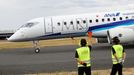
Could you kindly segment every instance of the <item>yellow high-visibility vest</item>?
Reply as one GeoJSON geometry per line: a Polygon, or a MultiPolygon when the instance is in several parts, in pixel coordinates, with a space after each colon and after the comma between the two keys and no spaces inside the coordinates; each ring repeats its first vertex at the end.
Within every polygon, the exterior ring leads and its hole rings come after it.
{"type": "MultiPolygon", "coordinates": [[[[112,46],[116,53],[118,60],[121,61],[122,60],[123,50],[123,46],[121,45],[114,45],[112,46]]],[[[117,64],[118,62],[115,58],[113,54],[113,52],[111,52],[112,54],[111,53],[112,57],[113,64],[117,64]]]]}
{"type": "MultiPolygon", "coordinates": [[[[82,47],[77,49],[76,49],[79,57],[77,58],[81,61],[83,61],[87,64],[86,68],[87,67],[91,66],[90,57],[90,48],[88,47],[82,47]]],[[[83,65],[78,62],[78,67],[85,67],[83,65]]]]}

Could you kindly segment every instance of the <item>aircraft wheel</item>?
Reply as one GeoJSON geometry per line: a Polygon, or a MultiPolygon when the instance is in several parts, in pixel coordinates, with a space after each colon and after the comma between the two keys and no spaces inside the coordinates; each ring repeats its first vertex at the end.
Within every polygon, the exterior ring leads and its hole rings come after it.
{"type": "Polygon", "coordinates": [[[35,48],[35,53],[39,53],[40,51],[40,49],[38,47],[36,50],[35,48]]]}

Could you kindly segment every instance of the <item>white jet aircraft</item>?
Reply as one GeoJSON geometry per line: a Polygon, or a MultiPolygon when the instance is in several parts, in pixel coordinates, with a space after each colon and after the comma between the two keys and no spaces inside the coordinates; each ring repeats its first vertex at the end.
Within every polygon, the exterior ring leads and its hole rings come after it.
{"type": "Polygon", "coordinates": [[[100,38],[105,38],[105,40],[108,40],[108,43],[111,43],[111,38],[112,38],[117,35],[122,43],[134,41],[134,11],[130,10],[127,11],[119,11],[109,12],[91,13],[84,14],[72,15],[54,16],[44,17],[33,19],[27,22],[18,29],[8,40],[13,42],[26,41],[33,41],[33,42],[35,49],[36,47],[35,52],[38,53],[40,52],[40,48],[38,46],[38,41],[41,40],[53,39],[60,38],[74,37],[85,36],[89,33],[89,37],[91,34],[93,37],[100,38]]]}

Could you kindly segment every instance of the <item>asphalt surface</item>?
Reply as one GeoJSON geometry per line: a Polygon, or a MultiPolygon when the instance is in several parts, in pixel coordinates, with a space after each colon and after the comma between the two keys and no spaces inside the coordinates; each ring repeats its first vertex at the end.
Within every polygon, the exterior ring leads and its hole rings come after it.
{"type": "MultiPolygon", "coordinates": [[[[41,52],[37,54],[35,53],[33,48],[13,49],[3,50],[0,51],[0,75],[13,75],[37,73],[55,72],[66,71],[76,71],[77,69],[76,61],[74,57],[75,52],[75,48],[76,50],[77,46],[56,46],[54,47],[49,47],[41,48],[41,52]]],[[[109,69],[112,67],[111,54],[110,52],[111,46],[107,44],[99,44],[92,46],[91,58],[92,62],[92,70],[99,69],[109,69]]],[[[125,67],[134,67],[134,45],[125,45],[125,49],[127,54],[126,60],[124,66],[125,67]]]]}

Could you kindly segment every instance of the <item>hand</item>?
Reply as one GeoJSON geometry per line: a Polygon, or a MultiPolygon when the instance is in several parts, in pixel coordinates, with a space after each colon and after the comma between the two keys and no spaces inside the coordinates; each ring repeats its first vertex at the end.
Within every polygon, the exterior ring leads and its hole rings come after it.
{"type": "Polygon", "coordinates": [[[123,60],[118,60],[118,63],[121,63],[122,61],[123,60]]]}
{"type": "Polygon", "coordinates": [[[122,61],[119,61],[119,64],[123,65],[124,64],[124,60],[120,60],[122,61]]]}
{"type": "Polygon", "coordinates": [[[82,64],[86,67],[88,65],[85,63],[82,64]]]}
{"type": "Polygon", "coordinates": [[[83,65],[85,63],[82,61],[78,62],[83,65]]]}
{"type": "Polygon", "coordinates": [[[124,63],[124,60],[122,60],[122,63],[124,63]]]}
{"type": "Polygon", "coordinates": [[[79,63],[86,67],[87,65],[85,62],[81,61],[79,63]]]}

